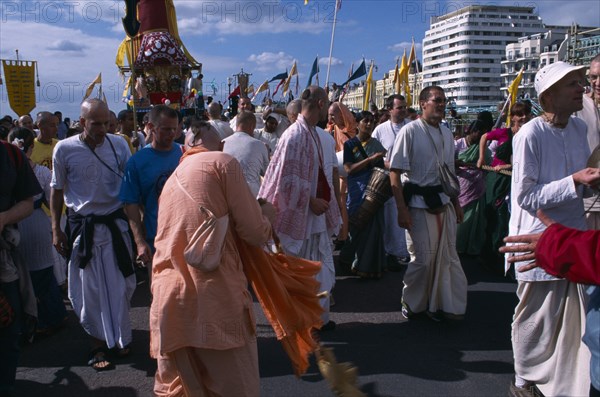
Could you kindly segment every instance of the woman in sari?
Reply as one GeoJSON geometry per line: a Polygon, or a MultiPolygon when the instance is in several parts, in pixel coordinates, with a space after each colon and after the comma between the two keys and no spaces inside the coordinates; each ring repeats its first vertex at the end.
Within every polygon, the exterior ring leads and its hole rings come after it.
{"type": "MultiPolygon", "coordinates": [[[[455,147],[457,158],[455,163],[458,168],[456,172],[460,185],[459,203],[463,210],[464,216],[463,222],[457,226],[457,253],[476,256],[481,253],[485,239],[486,220],[485,215],[485,194],[486,190],[485,173],[476,167],[479,156],[479,142],[486,129],[483,122],[477,120],[472,122],[465,133],[464,137],[455,141],[455,147]]],[[[486,149],[485,154],[487,163],[491,156],[490,152],[486,149]]]]}
{"type": "Polygon", "coordinates": [[[510,193],[510,187],[511,177],[497,172],[503,170],[510,170],[512,166],[512,138],[531,117],[531,108],[528,104],[517,102],[510,107],[510,127],[497,129],[485,134],[481,138],[479,146],[479,158],[476,163],[479,168],[486,163],[484,156],[488,141],[497,141],[497,146],[491,164],[495,171],[488,173],[486,184],[486,205],[487,219],[486,242],[484,248],[485,259],[498,271],[503,271],[504,258],[497,250],[504,245],[503,238],[507,236],[508,232],[509,211],[507,197],[510,193]]]}
{"type": "MultiPolygon", "coordinates": [[[[348,174],[347,180],[348,186],[347,208],[350,219],[356,214],[364,199],[367,186],[373,172],[374,167],[384,168],[383,158],[386,151],[380,142],[371,136],[374,126],[374,117],[370,112],[364,111],[356,115],[356,120],[358,124],[358,135],[344,143],[344,167],[348,174]]],[[[371,219],[360,229],[350,225],[350,243],[345,246],[341,254],[341,260],[352,261],[352,268],[353,272],[364,278],[379,278],[386,264],[386,258],[383,241],[383,207],[381,207],[371,219]]]]}

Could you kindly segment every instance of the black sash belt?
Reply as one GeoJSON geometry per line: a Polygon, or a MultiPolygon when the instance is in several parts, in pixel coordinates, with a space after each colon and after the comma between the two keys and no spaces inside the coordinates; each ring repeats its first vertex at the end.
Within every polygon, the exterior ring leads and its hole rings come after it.
{"type": "MultiPolygon", "coordinates": [[[[103,224],[107,226],[110,231],[117,260],[118,266],[124,277],[127,277],[134,273],[134,261],[123,238],[121,231],[116,222],[117,219],[121,219],[127,222],[127,218],[122,208],[107,215],[93,215],[82,216],[69,209],[67,212],[67,226],[65,231],[69,241],[69,247],[72,249],[75,239],[79,236],[81,236],[77,252],[76,254],[79,261],[79,267],[83,269],[87,266],[92,257],[94,230],[94,224],[103,224]]],[[[133,240],[130,228],[129,231],[130,237],[133,245],[133,240]]]]}

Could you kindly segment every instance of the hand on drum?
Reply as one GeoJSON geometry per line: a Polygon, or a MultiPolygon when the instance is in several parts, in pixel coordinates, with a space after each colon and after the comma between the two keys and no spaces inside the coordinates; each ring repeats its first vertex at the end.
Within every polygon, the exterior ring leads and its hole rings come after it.
{"type": "Polygon", "coordinates": [[[369,161],[374,162],[380,159],[385,157],[386,152],[384,151],[385,152],[380,152],[376,153],[368,158],[371,160],[369,161]]]}
{"type": "Polygon", "coordinates": [[[412,225],[412,221],[409,210],[406,206],[401,206],[403,207],[398,207],[398,225],[403,228],[409,230],[411,229],[412,225]]]}
{"type": "Polygon", "coordinates": [[[329,207],[329,203],[323,199],[311,197],[309,203],[309,207],[312,212],[316,215],[321,215],[327,211],[329,207]]]}

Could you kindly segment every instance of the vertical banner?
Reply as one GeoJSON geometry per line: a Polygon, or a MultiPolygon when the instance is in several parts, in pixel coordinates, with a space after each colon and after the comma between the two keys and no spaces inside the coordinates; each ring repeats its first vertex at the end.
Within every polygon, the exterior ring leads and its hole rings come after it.
{"type": "Polygon", "coordinates": [[[36,106],[35,89],[35,61],[26,61],[2,60],[6,82],[6,86],[10,107],[15,113],[20,116],[30,113],[36,106]]]}

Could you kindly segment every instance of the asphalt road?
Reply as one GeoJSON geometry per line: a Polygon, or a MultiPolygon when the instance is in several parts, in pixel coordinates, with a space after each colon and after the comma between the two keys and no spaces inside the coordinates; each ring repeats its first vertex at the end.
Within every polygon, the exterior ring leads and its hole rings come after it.
{"type": "MultiPolygon", "coordinates": [[[[510,336],[510,323],[516,301],[516,284],[506,278],[492,274],[472,259],[463,258],[463,265],[469,281],[467,315],[461,323],[436,323],[425,317],[407,321],[402,316],[400,303],[403,272],[388,272],[379,280],[361,280],[339,270],[334,295],[336,303],[332,308],[332,318],[338,325],[335,331],[321,333],[321,343],[334,348],[338,361],[350,361],[358,367],[360,389],[370,396],[506,396],[513,372],[510,336]]],[[[76,396],[115,397],[151,396],[156,365],[149,356],[148,307],[150,299],[147,284],[142,279],[132,301],[133,354],[116,362],[116,370],[98,373],[87,366],[88,340],[71,311],[68,326],[53,336],[37,339],[32,345],[24,346],[17,375],[17,396],[66,397],[76,396]]],[[[255,303],[258,325],[258,343],[261,379],[261,395],[266,396],[332,396],[327,383],[321,376],[313,359],[307,374],[298,379],[294,376],[288,359],[259,308],[255,303]]]]}

